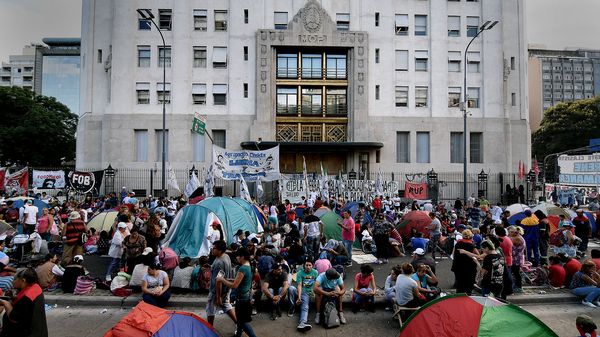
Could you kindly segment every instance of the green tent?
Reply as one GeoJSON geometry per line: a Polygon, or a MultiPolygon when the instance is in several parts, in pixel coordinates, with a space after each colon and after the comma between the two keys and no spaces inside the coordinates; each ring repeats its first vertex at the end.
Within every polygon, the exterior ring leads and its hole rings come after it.
{"type": "MultiPolygon", "coordinates": [[[[330,210],[328,211],[318,213],[321,215],[317,217],[319,217],[323,223],[324,227],[324,233],[327,239],[334,239],[340,241],[342,241],[341,228],[338,224],[338,220],[340,220],[343,218],[341,216],[330,210]]],[[[357,237],[353,246],[356,248],[361,249],[361,244],[357,237]]]]}
{"type": "Polygon", "coordinates": [[[199,205],[207,208],[215,214],[220,219],[228,242],[231,242],[236,231],[240,229],[244,231],[255,233],[259,231],[259,224],[251,204],[241,199],[237,198],[237,199],[221,197],[214,197],[203,200],[199,205]]]}

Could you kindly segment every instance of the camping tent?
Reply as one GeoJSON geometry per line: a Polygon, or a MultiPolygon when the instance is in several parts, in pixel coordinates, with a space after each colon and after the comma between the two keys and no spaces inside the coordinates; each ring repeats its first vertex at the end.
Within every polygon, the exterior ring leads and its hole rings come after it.
{"type": "Polygon", "coordinates": [[[186,336],[203,337],[218,337],[219,335],[210,324],[201,318],[191,313],[179,311],[174,311],[162,309],[146,303],[142,301],[127,315],[105,334],[104,337],[154,337],[177,336],[182,337],[186,336]]]}
{"type": "Polygon", "coordinates": [[[470,296],[459,294],[440,298],[428,303],[412,314],[401,330],[400,337],[424,336],[449,337],[469,337],[473,336],[484,337],[490,336],[499,337],[509,336],[530,337],[537,336],[558,337],[551,329],[533,315],[517,306],[488,297],[470,296]]]}
{"type": "Polygon", "coordinates": [[[419,232],[423,233],[425,235],[429,234],[428,227],[431,223],[432,219],[429,217],[429,213],[425,211],[410,211],[404,215],[402,219],[397,226],[398,232],[406,237],[410,237],[411,229],[414,228],[419,232]]]}
{"type": "Polygon", "coordinates": [[[238,229],[254,233],[258,233],[262,232],[262,228],[254,210],[253,205],[241,199],[215,197],[203,200],[201,203],[193,205],[187,205],[178,212],[170,228],[163,241],[163,247],[168,247],[172,248],[178,256],[197,258],[196,257],[209,255],[209,243],[207,238],[211,224],[216,221],[222,224],[222,228],[227,242],[232,242],[233,236],[238,229]]]}
{"type": "MultiPolygon", "coordinates": [[[[323,224],[323,230],[324,234],[327,239],[334,239],[338,241],[342,241],[342,230],[337,221],[343,219],[338,214],[330,210],[326,212],[318,212],[322,215],[318,216],[323,224]]],[[[361,249],[361,242],[356,237],[353,247],[361,249]]]]}
{"type": "Polygon", "coordinates": [[[109,232],[116,219],[118,212],[114,210],[110,209],[110,210],[101,212],[96,215],[88,222],[87,227],[90,228],[95,228],[98,232],[105,231],[109,232]]]}

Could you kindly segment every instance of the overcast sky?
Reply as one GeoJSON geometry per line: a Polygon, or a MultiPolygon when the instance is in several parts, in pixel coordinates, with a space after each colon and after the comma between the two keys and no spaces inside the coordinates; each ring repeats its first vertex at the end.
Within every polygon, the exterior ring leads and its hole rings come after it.
{"type": "MultiPolygon", "coordinates": [[[[39,43],[43,37],[79,37],[81,22],[81,0],[0,0],[0,60],[6,62],[10,54],[20,54],[23,46],[32,43],[39,43]]],[[[550,48],[562,49],[568,47],[593,48],[600,49],[600,21],[597,16],[600,12],[600,0],[524,0],[526,7],[527,32],[529,43],[543,44],[550,48]]]]}

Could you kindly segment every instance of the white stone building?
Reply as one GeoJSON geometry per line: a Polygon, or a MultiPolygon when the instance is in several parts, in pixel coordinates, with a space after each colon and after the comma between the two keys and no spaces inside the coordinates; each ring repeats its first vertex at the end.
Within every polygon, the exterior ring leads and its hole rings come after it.
{"type": "Polygon", "coordinates": [[[9,62],[2,62],[2,67],[0,71],[0,86],[16,86],[25,88],[30,90],[34,90],[34,73],[36,49],[36,45],[32,44],[24,47],[21,55],[9,55],[9,62]]]}
{"type": "Polygon", "coordinates": [[[160,0],[137,1],[83,0],[80,120],[77,137],[77,167],[84,168],[124,167],[137,168],[161,167],[162,94],[167,98],[168,160],[174,168],[208,166],[211,158],[211,140],[190,132],[194,112],[208,116],[207,128],[216,143],[231,149],[266,147],[281,144],[281,172],[302,172],[302,155],[313,172],[322,161],[330,172],[347,171],[425,172],[433,168],[439,172],[462,172],[462,143],[463,121],[458,105],[463,80],[464,50],[473,33],[487,20],[499,20],[498,26],[484,32],[470,47],[467,59],[469,96],[468,141],[468,172],[515,172],[519,161],[530,161],[530,136],[527,95],[527,60],[523,0],[374,0],[266,0],[192,1],[160,0]],[[154,26],[138,17],[137,8],[150,9],[166,40],[166,92],[162,92],[161,39],[154,26]]]}

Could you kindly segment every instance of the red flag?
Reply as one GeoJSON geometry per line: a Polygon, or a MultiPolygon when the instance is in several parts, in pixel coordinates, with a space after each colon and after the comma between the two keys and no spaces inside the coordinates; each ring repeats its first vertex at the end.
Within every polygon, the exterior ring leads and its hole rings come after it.
{"type": "Polygon", "coordinates": [[[525,176],[525,166],[523,162],[521,161],[519,161],[518,178],[521,180],[523,180],[525,176]]]}
{"type": "Polygon", "coordinates": [[[28,171],[28,167],[25,168],[7,176],[5,180],[5,188],[7,192],[11,193],[16,191],[19,194],[27,193],[28,189],[28,182],[29,178],[28,171]]]}
{"type": "Polygon", "coordinates": [[[2,168],[0,168],[0,190],[4,190],[5,184],[6,168],[4,167],[2,168]]]}
{"type": "Polygon", "coordinates": [[[533,165],[533,170],[537,178],[538,174],[539,176],[540,171],[538,163],[536,158],[534,156],[533,165]]]}

